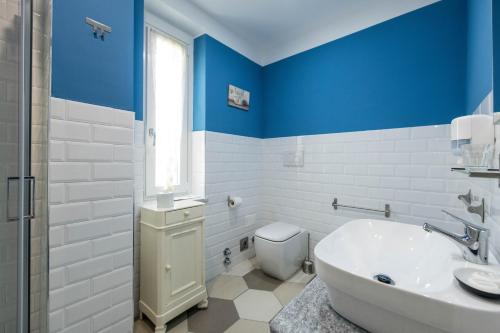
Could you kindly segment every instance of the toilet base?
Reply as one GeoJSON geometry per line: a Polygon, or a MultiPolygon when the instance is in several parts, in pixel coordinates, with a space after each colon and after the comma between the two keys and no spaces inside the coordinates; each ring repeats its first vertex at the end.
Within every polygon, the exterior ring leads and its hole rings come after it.
{"type": "Polygon", "coordinates": [[[283,281],[288,279],[299,270],[300,270],[307,255],[307,237],[308,233],[302,229],[300,233],[283,242],[275,242],[264,239],[260,237],[255,236],[255,246],[257,262],[261,268],[263,272],[278,279],[283,281]]]}

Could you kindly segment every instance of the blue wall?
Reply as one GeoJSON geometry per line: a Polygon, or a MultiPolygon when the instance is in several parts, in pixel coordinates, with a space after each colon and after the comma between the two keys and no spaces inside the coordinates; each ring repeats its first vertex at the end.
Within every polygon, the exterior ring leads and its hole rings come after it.
{"type": "Polygon", "coordinates": [[[195,76],[194,91],[194,116],[193,129],[219,132],[254,137],[263,137],[263,129],[264,112],[263,103],[263,86],[262,67],[228,47],[207,35],[202,35],[195,40],[194,60],[196,64],[194,72],[195,76]],[[247,112],[227,105],[227,96],[229,83],[251,92],[250,101],[250,108],[247,112]]]}
{"type": "Polygon", "coordinates": [[[493,38],[492,15],[492,0],[467,0],[467,50],[466,85],[466,112],[471,115],[493,88],[493,38]]]}
{"type": "Polygon", "coordinates": [[[207,129],[206,126],[206,61],[207,53],[206,46],[208,38],[204,36],[202,36],[195,39],[194,44],[194,58],[193,60],[194,64],[193,75],[194,79],[193,88],[193,130],[198,131],[207,129]]]}
{"type": "MultiPolygon", "coordinates": [[[[484,60],[484,53],[467,53],[466,47],[474,44],[475,50],[484,49],[488,39],[476,37],[485,30],[476,23],[488,9],[487,3],[492,0],[445,0],[440,2],[270,65],[263,68],[207,35],[197,38],[195,42],[195,61],[194,130],[204,130],[259,137],[268,137],[388,128],[446,123],[452,118],[470,111],[483,98],[487,90],[486,67],[493,65],[484,60]],[[251,91],[251,110],[246,112],[227,106],[227,85],[231,83],[251,91]]],[[[143,58],[143,0],[112,0],[102,1],[54,0],[53,39],[52,96],[134,111],[138,120],[143,118],[142,74],[143,58]],[[84,20],[87,15],[112,26],[113,32],[107,36],[105,41],[95,40],[84,20]]],[[[495,38],[500,40],[500,21],[494,20],[495,38]]],[[[500,81],[499,69],[495,74],[495,81],[500,81]]],[[[493,6],[495,13],[500,11],[499,4],[493,6]]],[[[500,60],[500,52],[495,52],[495,58],[500,60]]]]}
{"type": "Polygon", "coordinates": [[[134,105],[135,117],[138,121],[143,119],[143,75],[144,53],[144,0],[135,0],[134,3],[134,105]]]}
{"type": "Polygon", "coordinates": [[[78,101],[133,111],[134,107],[134,0],[54,0],[53,6],[52,73],[52,96],[60,98],[78,101]],[[90,26],[84,24],[87,16],[102,22],[111,26],[113,31],[107,35],[105,41],[94,39],[90,26]]]}
{"type": "Polygon", "coordinates": [[[466,1],[461,0],[446,0],[382,23],[359,32],[264,67],[264,81],[265,137],[273,137],[381,129],[449,123],[455,117],[465,114],[464,99],[466,58],[465,46],[466,1]]]}

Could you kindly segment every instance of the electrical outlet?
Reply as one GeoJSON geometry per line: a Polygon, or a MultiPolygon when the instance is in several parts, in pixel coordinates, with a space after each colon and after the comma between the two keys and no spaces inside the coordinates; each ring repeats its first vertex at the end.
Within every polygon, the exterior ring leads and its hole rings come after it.
{"type": "Polygon", "coordinates": [[[248,249],[249,245],[249,238],[247,237],[240,239],[240,252],[241,252],[248,249]]]}

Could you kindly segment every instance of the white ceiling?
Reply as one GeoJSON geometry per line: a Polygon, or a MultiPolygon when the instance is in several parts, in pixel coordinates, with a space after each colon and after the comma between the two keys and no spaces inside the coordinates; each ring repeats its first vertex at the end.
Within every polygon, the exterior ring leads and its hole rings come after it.
{"type": "Polygon", "coordinates": [[[262,65],[268,64],[371,26],[403,14],[433,3],[438,0],[180,0],[146,0],[146,7],[160,15],[172,20],[175,12],[176,20],[182,15],[184,20],[189,20],[191,15],[194,26],[199,25],[200,32],[192,25],[187,29],[194,32],[211,34],[208,26],[217,26],[217,32],[221,34],[224,29],[230,36],[220,41],[228,43],[228,40],[239,39],[240,49],[244,43],[245,53],[233,45],[229,45],[262,65]],[[212,24],[204,24],[207,19],[212,24]],[[163,4],[164,10],[159,11],[163,4]]]}

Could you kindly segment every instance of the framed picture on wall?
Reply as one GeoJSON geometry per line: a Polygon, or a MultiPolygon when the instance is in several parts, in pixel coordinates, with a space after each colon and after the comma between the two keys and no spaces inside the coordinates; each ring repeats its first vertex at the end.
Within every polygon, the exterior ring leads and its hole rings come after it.
{"type": "Polygon", "coordinates": [[[230,84],[228,88],[228,105],[234,107],[247,111],[249,110],[250,104],[250,92],[237,87],[230,84]]]}

